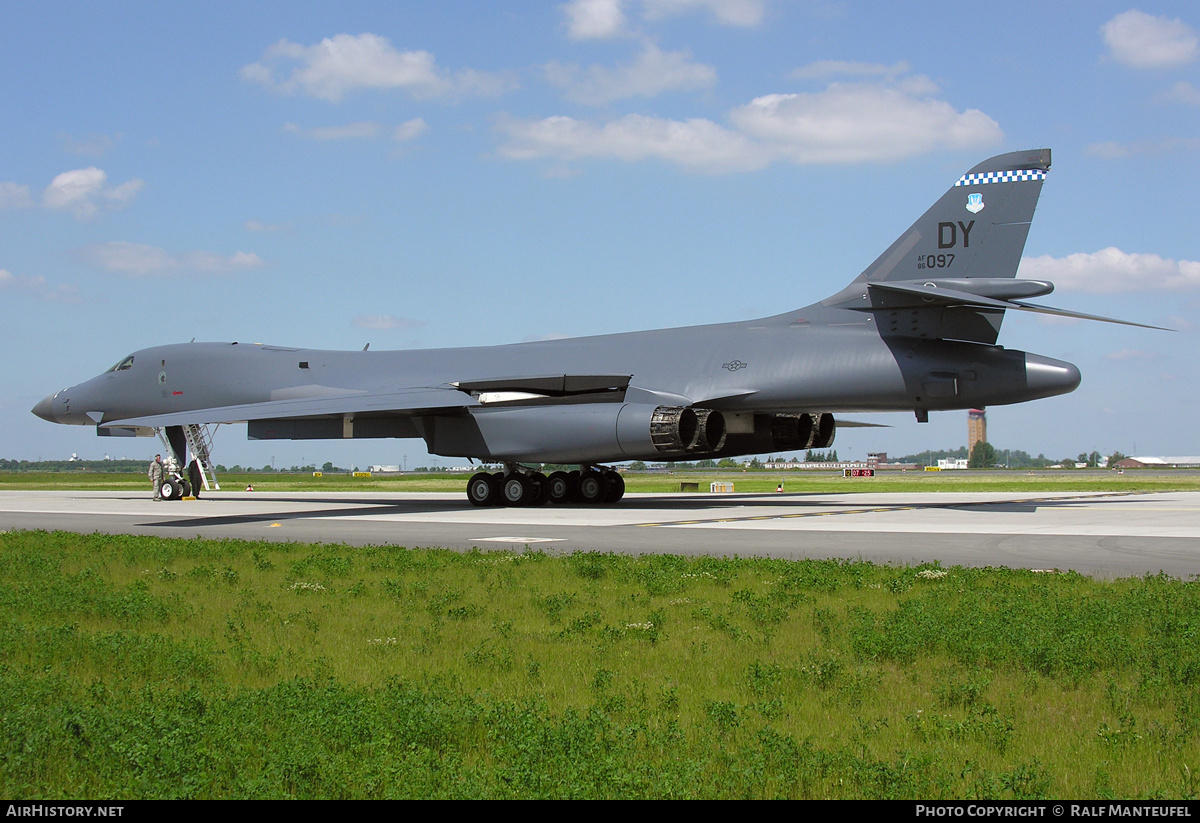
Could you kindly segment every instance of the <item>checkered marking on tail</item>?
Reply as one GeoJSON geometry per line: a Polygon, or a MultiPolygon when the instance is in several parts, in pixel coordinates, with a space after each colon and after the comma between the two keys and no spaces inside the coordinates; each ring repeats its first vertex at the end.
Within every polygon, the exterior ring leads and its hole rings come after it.
{"type": "Polygon", "coordinates": [[[1044,180],[1046,176],[1046,170],[1038,169],[1027,169],[965,174],[953,185],[957,186],[982,185],[993,183],[1015,182],[1044,180]]]}

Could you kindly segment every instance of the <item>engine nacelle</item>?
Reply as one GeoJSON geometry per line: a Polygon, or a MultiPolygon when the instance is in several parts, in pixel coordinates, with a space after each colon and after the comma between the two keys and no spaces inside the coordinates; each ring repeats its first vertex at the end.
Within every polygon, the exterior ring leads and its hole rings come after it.
{"type": "Polygon", "coordinates": [[[679,459],[724,448],[727,439],[723,414],[717,410],[635,404],[596,403],[546,406],[520,406],[473,409],[470,414],[418,418],[431,454],[517,462],[598,463],[640,459],[679,459]]]}
{"type": "Polygon", "coordinates": [[[809,443],[805,448],[812,449],[826,449],[833,444],[836,433],[836,423],[834,417],[831,413],[813,413],[808,415],[812,421],[812,437],[809,443]]]}
{"type": "Polygon", "coordinates": [[[754,414],[734,415],[725,419],[727,431],[723,446],[702,454],[689,454],[688,458],[712,458],[826,448],[833,444],[836,432],[836,424],[832,413],[776,414],[754,414]]]}
{"type": "MultiPolygon", "coordinates": [[[[708,409],[697,409],[690,407],[674,407],[660,406],[655,408],[651,416],[650,429],[651,441],[657,451],[665,456],[673,456],[696,451],[708,452],[720,449],[724,445],[726,434],[724,418],[720,411],[708,409]]],[[[626,406],[627,409],[637,409],[637,406],[626,406]]],[[[636,417],[638,412],[631,412],[636,417]]]]}

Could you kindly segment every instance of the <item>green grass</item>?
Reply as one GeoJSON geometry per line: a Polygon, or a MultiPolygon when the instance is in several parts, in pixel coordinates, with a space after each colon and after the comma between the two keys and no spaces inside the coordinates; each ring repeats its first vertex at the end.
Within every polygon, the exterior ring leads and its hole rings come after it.
{"type": "MultiPolygon", "coordinates": [[[[1200,491],[1200,471],[1162,472],[1151,470],[1130,470],[1121,475],[1105,470],[1039,470],[1032,474],[1014,470],[1010,472],[978,472],[974,471],[883,473],[873,478],[844,478],[840,474],[822,471],[748,472],[699,471],[628,473],[624,475],[629,493],[664,493],[680,491],[680,482],[698,482],[705,493],[711,481],[733,482],[738,493],[774,492],[781,481],[788,492],[835,493],[953,492],[1200,491]]],[[[224,474],[219,477],[223,490],[240,490],[251,484],[259,491],[428,492],[463,492],[469,474],[413,474],[356,478],[347,475],[257,474],[224,474]]],[[[76,473],[0,472],[0,488],[28,490],[78,489],[91,490],[150,490],[149,481],[140,475],[81,472],[76,473]]]]}
{"type": "Polygon", "coordinates": [[[1114,581],[996,569],[879,566],[852,562],[424,550],[26,532],[0,535],[0,796],[28,798],[389,797],[1195,797],[1200,791],[1200,592],[1195,584],[1158,576],[1114,581]]]}

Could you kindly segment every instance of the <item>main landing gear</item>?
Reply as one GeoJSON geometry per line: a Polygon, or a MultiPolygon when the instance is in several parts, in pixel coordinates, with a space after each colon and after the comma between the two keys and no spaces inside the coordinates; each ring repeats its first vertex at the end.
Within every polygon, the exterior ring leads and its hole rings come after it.
{"type": "Polygon", "coordinates": [[[621,499],[625,490],[624,480],[618,472],[609,468],[585,466],[579,471],[556,471],[548,476],[538,471],[532,471],[517,465],[506,465],[507,471],[494,473],[481,472],[472,476],[467,485],[467,497],[474,506],[535,506],[550,503],[563,504],[568,503],[613,504],[621,499]]]}

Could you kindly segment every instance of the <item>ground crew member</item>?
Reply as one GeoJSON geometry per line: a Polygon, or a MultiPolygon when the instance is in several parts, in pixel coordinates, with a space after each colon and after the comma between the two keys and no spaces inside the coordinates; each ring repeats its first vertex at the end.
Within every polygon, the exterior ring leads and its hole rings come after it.
{"type": "Polygon", "coordinates": [[[164,468],[162,463],[160,454],[156,454],[154,459],[149,466],[148,475],[153,484],[154,495],[153,499],[156,501],[162,501],[161,491],[164,477],[164,468]]]}

